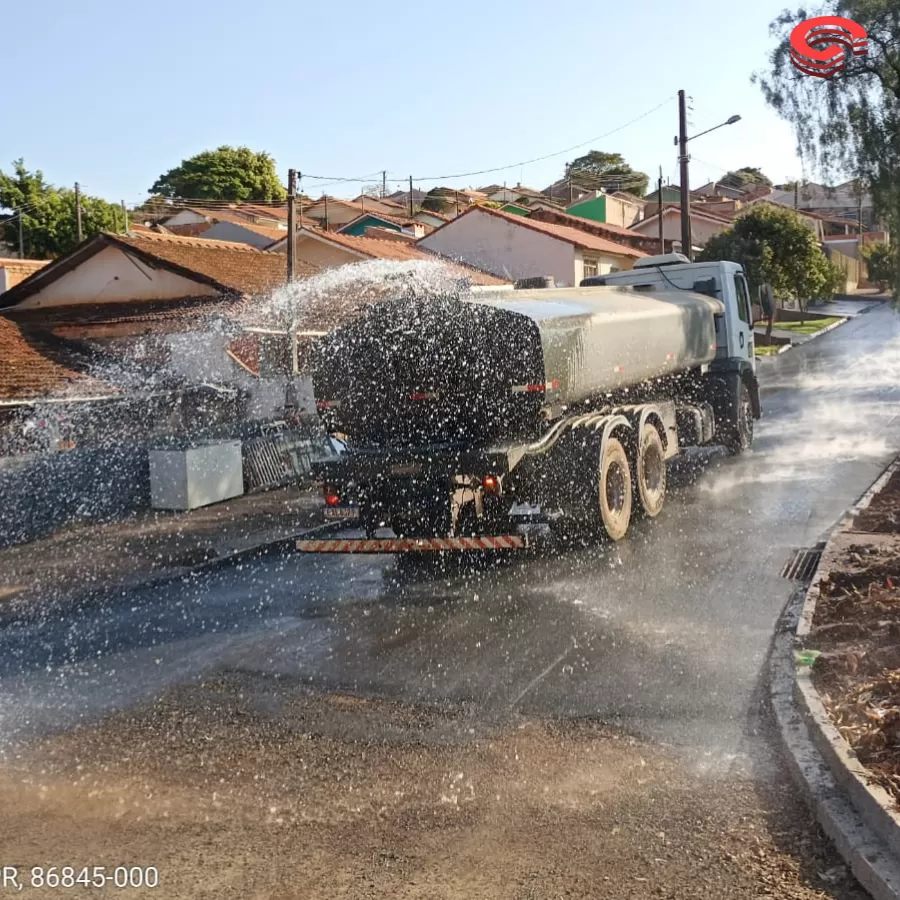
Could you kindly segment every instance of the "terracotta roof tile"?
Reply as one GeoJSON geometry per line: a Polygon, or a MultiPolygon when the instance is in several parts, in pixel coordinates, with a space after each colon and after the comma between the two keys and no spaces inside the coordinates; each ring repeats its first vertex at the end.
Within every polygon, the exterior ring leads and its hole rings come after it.
{"type": "Polygon", "coordinates": [[[7,290],[20,283],[35,272],[43,268],[49,264],[50,260],[38,260],[11,258],[0,258],[0,269],[5,270],[6,278],[6,288],[7,290]]]}
{"type": "MultiPolygon", "coordinates": [[[[0,305],[12,307],[67,273],[106,247],[111,246],[129,251],[150,264],[162,267],[202,284],[213,287],[218,293],[230,296],[263,295],[284,284],[287,275],[284,256],[260,250],[247,244],[165,234],[130,232],[122,235],[102,233],[85,242],[70,253],[35,273],[11,290],[0,295],[0,305]]],[[[299,277],[308,277],[319,272],[318,267],[299,260],[295,270],[299,277]]]]}
{"type": "MultiPolygon", "coordinates": [[[[127,246],[141,253],[204,276],[225,290],[243,294],[264,294],[283,284],[286,278],[284,257],[279,254],[271,254],[242,243],[156,234],[106,235],[107,239],[114,243],[127,246]]],[[[316,274],[318,268],[298,260],[297,273],[300,277],[316,274]]]]}
{"type": "Polygon", "coordinates": [[[26,400],[75,394],[81,396],[102,396],[115,392],[111,387],[74,370],[53,359],[50,351],[32,336],[26,335],[19,325],[0,315],[0,400],[26,400]]]}
{"type": "Polygon", "coordinates": [[[402,261],[413,260],[439,260],[471,279],[472,283],[480,286],[509,284],[509,280],[504,280],[478,269],[448,259],[414,244],[365,236],[354,236],[330,232],[326,235],[318,234],[321,239],[340,245],[366,258],[402,261]]]}

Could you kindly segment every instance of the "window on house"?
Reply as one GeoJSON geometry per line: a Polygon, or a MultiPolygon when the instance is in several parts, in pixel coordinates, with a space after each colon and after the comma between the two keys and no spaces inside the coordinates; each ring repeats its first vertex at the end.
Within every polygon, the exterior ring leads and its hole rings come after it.
{"type": "Polygon", "coordinates": [[[620,271],[621,270],[617,267],[611,267],[609,271],[609,274],[615,273],[620,271]]]}
{"type": "Polygon", "coordinates": [[[597,262],[585,260],[584,263],[584,278],[595,277],[599,275],[599,268],[597,262]]]}

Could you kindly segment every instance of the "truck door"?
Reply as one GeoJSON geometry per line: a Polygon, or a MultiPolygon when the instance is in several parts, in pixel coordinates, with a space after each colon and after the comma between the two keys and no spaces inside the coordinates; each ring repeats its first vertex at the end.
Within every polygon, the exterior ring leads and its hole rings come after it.
{"type": "Polygon", "coordinates": [[[734,336],[736,341],[736,346],[732,348],[732,355],[736,357],[746,359],[752,363],[754,362],[754,340],[752,316],[749,289],[744,275],[740,272],[735,272],[734,279],[737,303],[737,320],[735,324],[734,336]]]}

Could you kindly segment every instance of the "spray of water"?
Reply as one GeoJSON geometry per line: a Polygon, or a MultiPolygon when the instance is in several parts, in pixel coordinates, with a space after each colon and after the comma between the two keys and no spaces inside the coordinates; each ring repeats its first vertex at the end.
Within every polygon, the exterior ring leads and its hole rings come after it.
{"type": "Polygon", "coordinates": [[[245,321],[281,328],[294,327],[301,331],[326,331],[350,319],[369,303],[413,295],[448,296],[464,296],[470,292],[470,284],[460,276],[460,272],[441,260],[423,260],[405,261],[373,260],[331,269],[311,278],[301,280],[280,288],[245,316],[245,321]]]}

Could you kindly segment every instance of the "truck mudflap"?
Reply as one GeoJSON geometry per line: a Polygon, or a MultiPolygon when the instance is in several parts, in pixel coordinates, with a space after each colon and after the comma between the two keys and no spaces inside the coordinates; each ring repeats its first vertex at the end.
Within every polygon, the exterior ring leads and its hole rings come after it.
{"type": "Polygon", "coordinates": [[[383,554],[411,552],[472,551],[526,549],[530,546],[528,535],[504,535],[436,538],[330,539],[301,539],[296,541],[296,547],[299,552],[383,554]]]}

